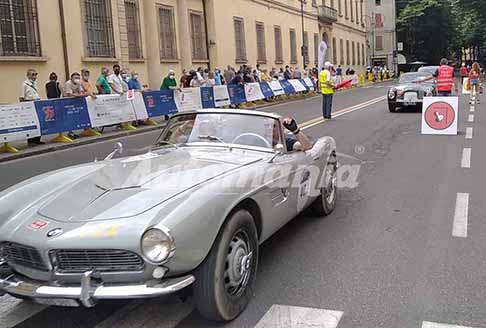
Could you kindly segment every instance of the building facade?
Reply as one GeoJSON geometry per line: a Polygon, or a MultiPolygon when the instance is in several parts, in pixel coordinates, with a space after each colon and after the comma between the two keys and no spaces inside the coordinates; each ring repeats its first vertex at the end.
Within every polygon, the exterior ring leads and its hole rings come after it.
{"type": "Polygon", "coordinates": [[[368,0],[367,27],[368,63],[370,65],[386,66],[391,69],[395,68],[396,64],[396,59],[394,54],[397,49],[396,26],[396,7],[395,0],[368,0]]]}
{"type": "Polygon", "coordinates": [[[228,64],[237,67],[242,64],[254,66],[258,63],[267,68],[289,65],[302,68],[305,63],[313,67],[317,62],[317,50],[321,39],[326,40],[329,47],[326,59],[338,64],[352,67],[359,71],[363,70],[365,64],[366,32],[365,25],[366,1],[357,0],[220,0],[0,0],[0,74],[4,82],[0,90],[0,104],[18,101],[20,85],[28,68],[35,68],[39,73],[40,94],[45,97],[44,84],[51,72],[56,72],[63,83],[71,73],[86,68],[90,70],[93,84],[103,66],[111,68],[116,62],[130,71],[135,70],[152,89],[158,88],[163,77],[173,68],[180,75],[183,68],[190,69],[200,66],[224,69],[228,64]],[[302,54],[302,45],[305,45],[305,60],[302,54]],[[302,32],[302,16],[304,28],[302,32]]]}

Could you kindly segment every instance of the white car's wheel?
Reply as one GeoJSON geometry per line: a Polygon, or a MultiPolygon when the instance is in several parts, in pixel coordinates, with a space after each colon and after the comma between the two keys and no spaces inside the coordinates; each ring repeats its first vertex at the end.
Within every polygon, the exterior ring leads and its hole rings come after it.
{"type": "Polygon", "coordinates": [[[253,293],[253,288],[256,275],[258,258],[258,235],[252,215],[247,210],[238,210],[233,214],[222,228],[208,256],[197,270],[196,275],[196,280],[193,286],[196,306],[201,314],[208,319],[218,321],[230,321],[237,317],[247,306],[253,293]]]}
{"type": "Polygon", "coordinates": [[[325,169],[325,180],[324,185],[321,189],[321,193],[318,197],[312,204],[310,208],[312,214],[320,217],[330,215],[328,214],[332,213],[335,207],[337,199],[337,163],[334,157],[333,161],[329,162],[325,169]]]}

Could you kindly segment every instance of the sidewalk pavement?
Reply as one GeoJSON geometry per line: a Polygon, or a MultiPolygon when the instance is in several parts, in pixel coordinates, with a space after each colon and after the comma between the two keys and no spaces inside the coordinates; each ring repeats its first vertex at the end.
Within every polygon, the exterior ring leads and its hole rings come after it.
{"type": "MultiPolygon", "coordinates": [[[[166,122],[161,118],[156,118],[154,121],[159,125],[151,126],[140,126],[135,130],[130,131],[121,129],[116,127],[110,127],[106,128],[101,136],[83,137],[76,139],[71,143],[62,143],[48,142],[57,136],[57,134],[53,135],[42,136],[42,140],[47,144],[34,147],[29,147],[26,142],[14,142],[8,144],[20,150],[16,153],[0,153],[0,163],[17,159],[34,156],[41,154],[55,151],[84,145],[133,135],[146,133],[152,131],[165,128],[166,122]]],[[[298,94],[294,96],[285,96],[283,100],[268,102],[262,100],[242,107],[242,109],[260,109],[283,103],[288,103],[308,98],[320,96],[315,92],[304,94],[298,94]]],[[[356,88],[364,88],[373,85],[387,82],[391,80],[379,81],[373,83],[365,82],[364,86],[354,86],[337,92],[343,93],[356,88]]],[[[74,131],[78,134],[83,131],[74,131]]]]}

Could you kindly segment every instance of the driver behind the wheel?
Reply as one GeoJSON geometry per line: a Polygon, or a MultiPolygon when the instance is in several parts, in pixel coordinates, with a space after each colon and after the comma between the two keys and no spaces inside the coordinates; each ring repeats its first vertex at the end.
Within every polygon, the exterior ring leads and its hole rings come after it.
{"type": "MultiPolygon", "coordinates": [[[[312,144],[308,137],[301,131],[296,122],[293,118],[287,117],[282,120],[283,126],[293,134],[293,136],[285,135],[285,140],[287,151],[304,151],[308,150],[312,148],[312,144]]],[[[274,147],[279,141],[279,133],[278,124],[274,124],[273,137],[274,147]]]]}

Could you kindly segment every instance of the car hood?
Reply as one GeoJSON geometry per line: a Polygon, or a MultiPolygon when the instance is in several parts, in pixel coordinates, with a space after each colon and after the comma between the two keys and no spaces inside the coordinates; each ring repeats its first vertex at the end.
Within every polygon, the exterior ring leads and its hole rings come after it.
{"type": "Polygon", "coordinates": [[[61,190],[55,191],[44,200],[38,210],[38,214],[44,217],[63,222],[77,222],[116,219],[136,216],[194,187],[208,182],[221,175],[261,160],[261,156],[251,155],[241,156],[241,153],[225,150],[197,150],[175,149],[156,153],[148,153],[143,155],[117,160],[109,161],[93,170],[89,170],[85,176],[81,176],[61,190]]]}
{"type": "Polygon", "coordinates": [[[405,84],[400,84],[394,87],[394,88],[398,90],[409,91],[421,91],[429,89],[433,89],[433,84],[424,84],[412,83],[409,83],[405,84]]]}

